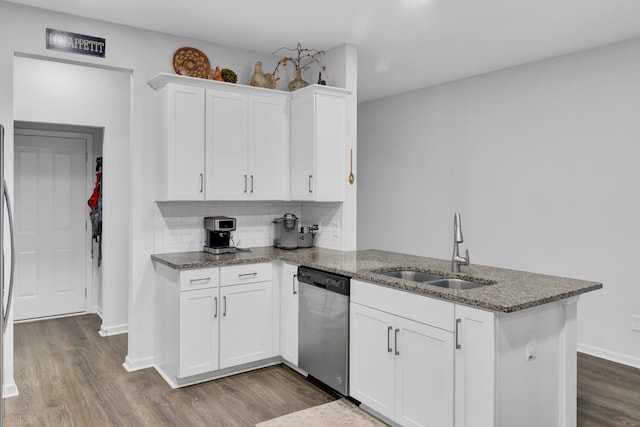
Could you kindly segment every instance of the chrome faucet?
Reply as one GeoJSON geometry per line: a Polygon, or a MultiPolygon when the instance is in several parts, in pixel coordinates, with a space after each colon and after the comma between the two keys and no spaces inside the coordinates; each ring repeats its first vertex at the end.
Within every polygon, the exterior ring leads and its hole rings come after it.
{"type": "Polygon", "coordinates": [[[453,273],[460,273],[460,266],[463,265],[468,266],[470,262],[469,253],[468,249],[465,251],[466,255],[465,257],[460,256],[459,251],[459,243],[463,243],[463,236],[461,226],[460,214],[455,212],[454,217],[454,246],[453,251],[451,268],[453,273]]]}

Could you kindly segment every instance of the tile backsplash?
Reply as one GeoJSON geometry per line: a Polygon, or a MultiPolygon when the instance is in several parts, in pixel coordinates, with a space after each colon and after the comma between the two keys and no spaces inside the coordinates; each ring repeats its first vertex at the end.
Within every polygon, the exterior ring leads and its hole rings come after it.
{"type": "Polygon", "coordinates": [[[157,202],[158,207],[154,220],[154,253],[201,251],[205,243],[205,234],[203,226],[203,218],[207,216],[228,216],[235,217],[237,230],[232,233],[235,244],[240,247],[249,247],[272,246],[274,234],[272,220],[288,212],[295,214],[299,219],[299,226],[318,224],[321,230],[316,234],[315,245],[331,249],[342,249],[342,203],[312,203],[268,201],[256,202],[251,201],[231,202],[195,202],[157,202]]]}

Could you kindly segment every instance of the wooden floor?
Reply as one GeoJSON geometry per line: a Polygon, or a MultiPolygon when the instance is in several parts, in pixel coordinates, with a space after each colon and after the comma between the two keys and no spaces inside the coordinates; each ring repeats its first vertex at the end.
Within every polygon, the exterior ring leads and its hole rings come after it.
{"type": "MultiPolygon", "coordinates": [[[[100,319],[94,314],[15,325],[15,359],[14,375],[21,395],[5,400],[5,426],[209,426],[252,426],[256,423],[333,400],[331,395],[316,387],[285,366],[276,366],[176,390],[172,390],[152,368],[127,374],[122,366],[127,350],[127,334],[104,338],[99,336],[100,319]]],[[[579,353],[578,358],[578,427],[625,426],[640,426],[640,370],[579,353]]]]}
{"type": "Polygon", "coordinates": [[[580,353],[578,353],[578,427],[627,426],[640,426],[640,370],[580,353]]]}
{"type": "Polygon", "coordinates": [[[174,390],[169,387],[153,368],[127,374],[122,365],[127,353],[127,334],[103,338],[98,335],[101,321],[96,315],[79,316],[25,323],[15,325],[15,380],[21,395],[5,400],[5,426],[93,426],[253,426],[259,422],[334,400],[332,396],[306,381],[304,377],[281,365],[174,390]]]}

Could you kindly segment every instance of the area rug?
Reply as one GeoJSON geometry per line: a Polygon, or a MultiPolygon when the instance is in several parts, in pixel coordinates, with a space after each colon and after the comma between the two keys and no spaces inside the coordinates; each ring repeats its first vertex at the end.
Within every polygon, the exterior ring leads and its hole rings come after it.
{"type": "Polygon", "coordinates": [[[276,418],[256,424],[256,427],[340,427],[344,426],[357,427],[383,427],[387,425],[369,415],[347,400],[343,398],[329,403],[313,407],[276,418]]]}

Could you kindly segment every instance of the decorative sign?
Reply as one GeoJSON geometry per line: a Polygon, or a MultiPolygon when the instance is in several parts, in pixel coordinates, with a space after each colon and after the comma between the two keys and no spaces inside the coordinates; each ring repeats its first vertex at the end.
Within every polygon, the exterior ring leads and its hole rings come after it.
{"type": "Polygon", "coordinates": [[[106,50],[106,43],[105,39],[91,36],[74,33],[47,28],[46,31],[46,48],[48,49],[74,53],[95,56],[104,58],[106,50]]]}

